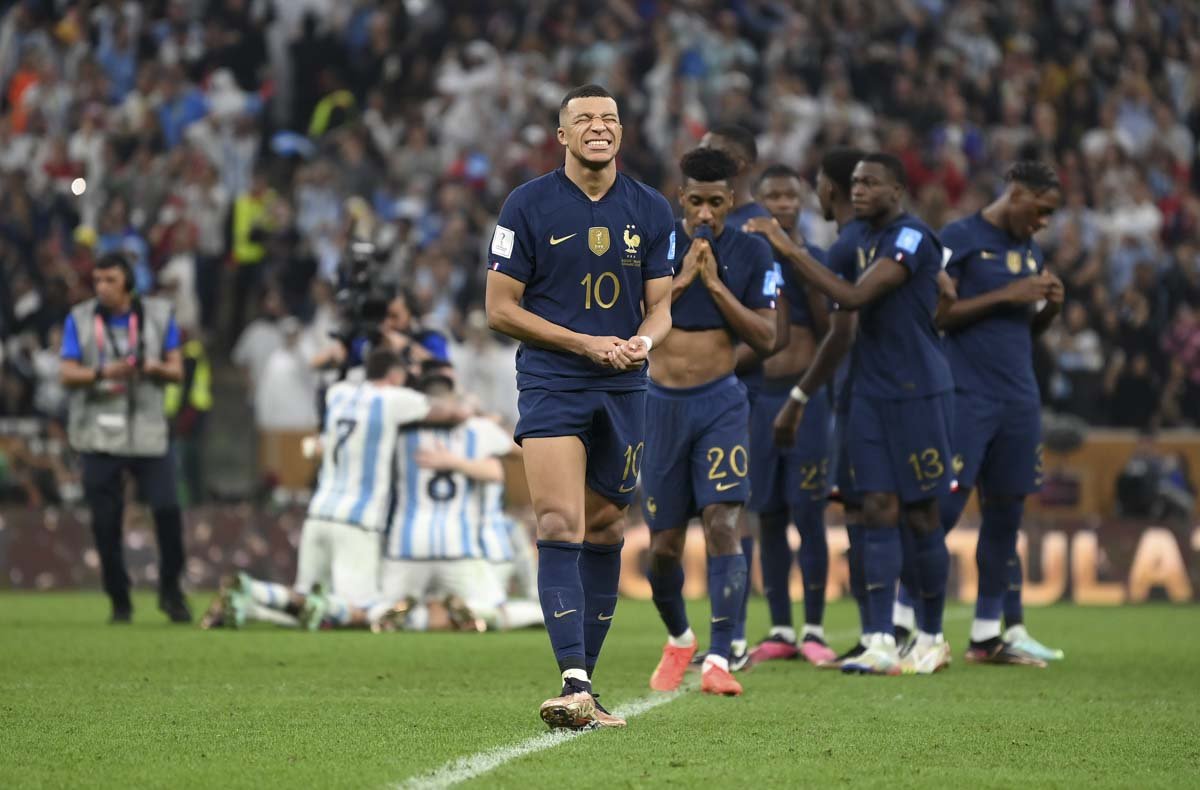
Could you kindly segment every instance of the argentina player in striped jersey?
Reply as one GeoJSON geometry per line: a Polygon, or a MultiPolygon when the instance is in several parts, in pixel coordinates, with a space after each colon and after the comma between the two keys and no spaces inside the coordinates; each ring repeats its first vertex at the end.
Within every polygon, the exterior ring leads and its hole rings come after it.
{"type": "Polygon", "coordinates": [[[301,532],[297,576],[293,588],[252,579],[242,573],[228,583],[222,599],[222,622],[238,627],[259,608],[283,613],[289,620],[271,616],[265,618],[285,623],[302,614],[313,591],[333,592],[356,604],[366,605],[378,599],[380,545],[394,493],[392,467],[400,427],[423,420],[439,423],[459,422],[466,416],[464,408],[450,403],[432,403],[425,395],[402,386],[407,378],[402,358],[386,348],[371,351],[365,364],[365,382],[339,382],[331,387],[326,398],[325,429],[321,439],[323,458],[317,487],[301,532]]]}

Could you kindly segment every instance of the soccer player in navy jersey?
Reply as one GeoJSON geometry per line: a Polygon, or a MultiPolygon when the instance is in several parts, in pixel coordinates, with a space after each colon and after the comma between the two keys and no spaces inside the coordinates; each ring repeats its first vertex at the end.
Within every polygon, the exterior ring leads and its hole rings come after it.
{"type": "MultiPolygon", "coordinates": [[[[862,546],[862,523],[861,502],[851,482],[844,444],[849,409],[850,375],[843,361],[853,346],[857,325],[857,312],[836,304],[829,318],[829,328],[816,350],[811,362],[797,384],[803,393],[816,393],[834,381],[835,428],[831,439],[833,483],[833,497],[843,504],[850,544],[848,553],[851,591],[858,605],[864,633],[869,631],[861,562],[862,546]]],[[[826,267],[848,282],[855,282],[859,274],[859,243],[868,226],[856,218],[850,196],[852,174],[863,153],[854,148],[834,148],[823,154],[816,178],[816,192],[824,218],[837,224],[840,235],[826,252],[826,267]]],[[[774,425],[777,446],[784,447],[795,440],[806,410],[800,401],[791,398],[781,410],[774,425]]],[[[788,648],[786,632],[773,631],[755,650],[755,662],[794,655],[788,648]]],[[[848,652],[818,665],[823,668],[838,668],[844,660],[857,657],[866,649],[860,639],[848,652]]]]}
{"type": "Polygon", "coordinates": [[[953,467],[958,483],[940,502],[942,524],[948,530],[957,522],[974,486],[978,483],[982,521],[976,556],[979,570],[978,591],[967,661],[1038,665],[1063,656],[1030,637],[1023,624],[1021,597],[1022,571],[1016,549],[1025,496],[1040,488],[1042,468],[1041,402],[1032,362],[1033,339],[1057,317],[1064,297],[1062,281],[1044,269],[1042,251],[1033,238],[1061,203],[1062,191],[1053,169],[1038,161],[1020,161],[1008,171],[1005,192],[978,213],[947,225],[940,236],[950,255],[947,272],[956,281],[960,299],[939,323],[946,330],[945,347],[955,380],[954,450],[953,467]],[[1009,628],[1001,634],[1001,613],[1009,628]]]}
{"type": "Polygon", "coordinates": [[[789,263],[785,266],[776,263],[776,277],[782,288],[778,308],[787,314],[783,349],[763,361],[763,387],[751,410],[751,495],[748,508],[758,515],[763,585],[772,622],[768,637],[752,652],[751,663],[802,656],[815,665],[837,657],[824,641],[823,620],[829,560],[824,519],[827,498],[829,397],[822,388],[810,401],[791,447],[777,446],[772,435],[774,420],[789,394],[812,362],[818,337],[823,337],[829,327],[829,310],[826,295],[804,286],[788,257],[806,254],[823,265],[825,251],[804,242],[795,230],[801,205],[802,183],[799,173],[781,164],[764,169],[754,194],[770,213],[770,218],[751,218],[742,225],[744,229],[765,234],[778,259],[789,263]],[[789,520],[796,524],[801,538],[798,560],[804,587],[805,622],[800,645],[793,625],[789,582],[793,556],[787,534],[789,520]]]}
{"type": "Polygon", "coordinates": [[[774,348],[776,285],[771,250],[766,243],[725,223],[733,200],[730,182],[738,166],[727,154],[709,147],[687,152],[680,163],[684,178],[679,197],[684,216],[673,231],[669,254],[675,271],[671,289],[673,330],[650,353],[650,384],[646,402],[646,447],[643,462],[643,512],[652,534],[650,579],[654,602],[668,631],[668,641],[649,684],[658,691],[677,690],[697,649],[696,638],[689,625],[682,593],[684,578],[681,563],[688,521],[697,514],[703,522],[708,558],[708,586],[711,608],[711,643],[701,671],[702,692],[738,696],[743,689],[730,673],[731,642],[747,582],[747,564],[739,543],[738,520],[747,496],[749,410],[744,387],[735,375],[736,347],[740,339],[762,355],[774,348]]]}
{"type": "MultiPolygon", "coordinates": [[[[751,179],[758,160],[756,138],[751,130],[736,124],[717,124],[702,136],[700,147],[720,149],[736,162],[737,172],[729,184],[733,195],[733,206],[726,216],[725,223],[732,228],[742,228],[747,220],[757,217],[770,217],[768,210],[757,201],[751,187],[751,179]]],[[[764,357],[745,342],[737,345],[736,372],[746,389],[752,411],[762,386],[764,357]]],[[[738,671],[745,667],[749,660],[746,630],[747,602],[751,587],[747,583],[745,596],[735,625],[730,660],[731,669],[738,671]]],[[[756,513],[744,508],[739,525],[741,546],[748,565],[752,567],[755,537],[759,529],[756,513]]],[[[787,337],[788,312],[780,308],[776,313],[776,343],[769,353],[778,353],[787,337]]],[[[750,475],[750,487],[753,492],[756,474],[752,467],[750,475]]],[[[693,663],[701,662],[704,656],[699,653],[693,663]]]]}
{"type": "Polygon", "coordinates": [[[602,709],[592,693],[591,679],[616,607],[625,512],[633,497],[642,458],[647,355],[670,331],[671,266],[667,257],[674,216],[662,194],[616,171],[622,132],[616,101],[604,88],[589,84],[569,91],[561,102],[557,138],[565,149],[565,166],[514,189],[503,206],[489,251],[486,308],[490,328],[522,341],[517,353],[519,422],[516,427],[537,522],[539,598],[562,680],[562,693],[541,705],[541,718],[552,727],[623,726],[625,722],[602,709]]]}
{"type": "MultiPolygon", "coordinates": [[[[912,533],[921,602],[944,600],[948,560],[938,512],[938,499],[951,483],[949,440],[953,382],[934,323],[938,307],[943,256],[941,243],[928,227],[901,207],[905,181],[902,163],[890,154],[866,154],[854,169],[851,194],[856,216],[869,226],[859,247],[864,270],[853,284],[803,256],[790,257],[804,279],[846,308],[859,310],[847,444],[852,479],[863,500],[862,558],[868,613],[867,650],[841,666],[844,672],[893,675],[902,672],[893,634],[892,612],[902,557],[901,520],[912,533]]],[[[917,647],[931,656],[919,665],[932,671],[948,664],[949,648],[940,635],[940,610],[930,612],[928,621],[937,632],[917,647]]],[[[790,397],[800,406],[811,397],[798,385],[790,397]]],[[[790,415],[781,413],[780,424],[791,424],[790,415]]]]}

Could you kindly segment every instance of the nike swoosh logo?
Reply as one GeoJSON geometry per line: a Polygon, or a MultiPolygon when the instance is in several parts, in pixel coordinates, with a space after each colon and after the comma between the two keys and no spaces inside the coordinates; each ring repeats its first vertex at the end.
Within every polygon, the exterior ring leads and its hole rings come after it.
{"type": "Polygon", "coordinates": [[[554,616],[556,619],[560,619],[565,616],[578,611],[577,609],[572,609],[564,611],[555,611],[554,616]]]}
{"type": "Polygon", "coordinates": [[[578,234],[574,233],[567,236],[560,238],[556,238],[552,235],[549,241],[551,246],[555,246],[572,238],[578,234]]]}
{"type": "Polygon", "coordinates": [[[868,584],[866,588],[868,592],[869,591],[873,591],[883,589],[885,585],[880,584],[872,585],[868,584]]]}
{"type": "Polygon", "coordinates": [[[636,483],[628,488],[622,487],[618,488],[619,493],[628,493],[633,491],[636,487],[636,483]]]}
{"type": "Polygon", "coordinates": [[[714,624],[729,620],[729,617],[717,617],[711,618],[711,623],[714,624]]]}
{"type": "Polygon", "coordinates": [[[995,259],[998,257],[996,253],[985,251],[981,251],[980,257],[985,260],[995,259]]]}
{"type": "Polygon", "coordinates": [[[606,616],[602,614],[598,614],[598,619],[605,622],[610,621],[614,618],[615,615],[610,615],[606,616]]]}
{"type": "Polygon", "coordinates": [[[731,483],[718,483],[715,487],[716,491],[721,492],[726,491],[740,485],[740,482],[735,482],[731,483]]]}
{"type": "Polygon", "coordinates": [[[937,487],[938,483],[932,483],[926,484],[921,485],[920,490],[924,492],[924,491],[928,491],[933,489],[937,487]]]}

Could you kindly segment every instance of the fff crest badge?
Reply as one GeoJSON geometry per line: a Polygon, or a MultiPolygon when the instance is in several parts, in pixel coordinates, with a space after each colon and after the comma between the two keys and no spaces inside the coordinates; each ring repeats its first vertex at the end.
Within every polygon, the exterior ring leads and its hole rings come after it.
{"type": "Polygon", "coordinates": [[[1021,273],[1023,262],[1021,253],[1018,251],[1008,251],[1006,258],[1007,267],[1011,274],[1016,275],[1021,273]]]}
{"type": "Polygon", "coordinates": [[[608,227],[590,227],[588,233],[588,242],[589,248],[596,256],[601,256],[608,252],[610,248],[610,235],[608,227]]]}

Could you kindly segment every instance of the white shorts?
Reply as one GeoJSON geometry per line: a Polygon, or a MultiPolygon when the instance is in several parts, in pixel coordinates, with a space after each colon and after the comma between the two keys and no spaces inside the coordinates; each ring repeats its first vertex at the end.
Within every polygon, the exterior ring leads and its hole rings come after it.
{"type": "Polygon", "coordinates": [[[494,609],[505,603],[506,595],[490,563],[482,559],[432,560],[425,561],[384,559],[382,563],[381,586],[385,600],[399,600],[410,597],[421,601],[431,596],[458,595],[473,611],[480,612],[494,609]]]}
{"type": "Polygon", "coordinates": [[[294,589],[301,593],[309,593],[315,583],[321,583],[326,591],[344,597],[352,604],[362,605],[379,598],[379,569],[382,535],[377,532],[365,530],[351,525],[310,518],[304,522],[300,541],[297,574],[294,589]]]}

